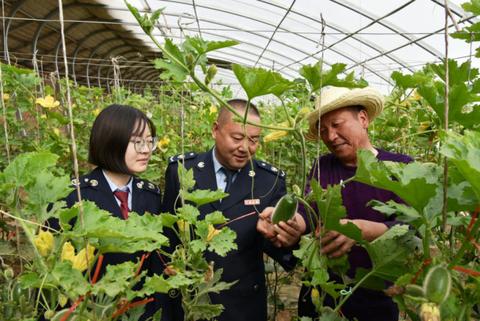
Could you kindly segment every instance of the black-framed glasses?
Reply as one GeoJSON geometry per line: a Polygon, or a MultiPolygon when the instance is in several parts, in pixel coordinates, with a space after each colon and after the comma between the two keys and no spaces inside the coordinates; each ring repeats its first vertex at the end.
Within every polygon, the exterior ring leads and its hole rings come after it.
{"type": "Polygon", "coordinates": [[[130,141],[134,146],[135,151],[138,153],[144,152],[146,146],[147,149],[148,147],[149,152],[153,152],[157,147],[158,138],[156,137],[152,137],[150,138],[144,139],[136,138],[132,138],[130,141]]]}

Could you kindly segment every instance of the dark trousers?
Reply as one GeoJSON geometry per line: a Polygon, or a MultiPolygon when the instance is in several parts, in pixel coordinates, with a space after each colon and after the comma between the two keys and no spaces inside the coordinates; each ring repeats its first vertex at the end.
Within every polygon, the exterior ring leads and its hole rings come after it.
{"type": "MultiPolygon", "coordinates": [[[[358,288],[349,298],[342,307],[341,311],[345,318],[349,320],[355,320],[354,317],[359,321],[398,321],[399,317],[399,312],[397,307],[390,297],[386,296],[381,292],[362,288],[358,288]]],[[[298,315],[301,316],[310,317],[316,321],[319,317],[311,300],[311,288],[302,286],[298,302],[298,315]]],[[[327,295],[324,301],[324,305],[327,306],[334,307],[334,302],[332,298],[327,295]]]]}

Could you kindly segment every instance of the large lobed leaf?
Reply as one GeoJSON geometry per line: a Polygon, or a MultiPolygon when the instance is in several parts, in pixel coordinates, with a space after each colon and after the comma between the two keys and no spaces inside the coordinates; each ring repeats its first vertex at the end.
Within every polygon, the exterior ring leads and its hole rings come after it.
{"type": "Polygon", "coordinates": [[[329,70],[322,70],[322,61],[318,61],[315,65],[305,65],[301,67],[299,72],[301,76],[305,78],[310,85],[312,92],[320,89],[326,86],[332,86],[352,88],[360,87],[361,88],[365,87],[369,84],[363,79],[358,80],[354,78],[354,73],[352,72],[348,74],[341,80],[338,76],[344,72],[347,64],[337,63],[331,65],[329,70]]]}
{"type": "Polygon", "coordinates": [[[384,234],[373,241],[364,245],[372,262],[371,276],[378,277],[384,280],[392,281],[392,282],[402,275],[408,272],[410,268],[408,263],[418,248],[418,243],[413,234],[413,231],[410,231],[408,225],[395,225],[388,230],[384,234]]]}
{"type": "Polygon", "coordinates": [[[233,64],[232,69],[246,93],[249,100],[253,99],[253,98],[265,95],[272,94],[278,97],[282,95],[285,91],[294,87],[294,83],[286,79],[279,73],[261,68],[245,67],[237,64],[233,64]]]}
{"type": "MultiPolygon", "coordinates": [[[[455,122],[467,128],[471,128],[477,125],[477,120],[480,116],[480,107],[477,103],[480,99],[480,81],[478,78],[479,72],[477,68],[472,68],[470,62],[466,62],[460,65],[454,60],[448,60],[449,74],[449,94],[448,98],[449,106],[449,122],[455,122]]],[[[404,75],[399,72],[393,72],[391,77],[401,89],[416,88],[418,92],[432,108],[439,118],[439,120],[443,125],[445,118],[445,63],[440,64],[429,64],[422,70],[410,75],[404,75]]]]}
{"type": "Polygon", "coordinates": [[[109,212],[98,209],[94,203],[90,202],[83,202],[84,211],[83,222],[78,218],[72,232],[67,233],[73,237],[86,237],[93,240],[98,239],[92,244],[102,253],[113,252],[134,253],[138,251],[152,251],[168,244],[168,238],[162,234],[163,227],[161,217],[157,215],[152,215],[148,213],[141,215],[134,213],[129,213],[129,220],[122,220],[112,216],[109,212]]]}
{"type": "Polygon", "coordinates": [[[417,212],[432,216],[441,212],[442,182],[441,183],[442,168],[436,164],[415,162],[407,164],[395,162],[379,162],[375,156],[370,151],[364,150],[360,150],[357,156],[358,164],[355,176],[355,180],[373,186],[391,191],[397,195],[408,204],[414,208],[417,212]]]}
{"type": "Polygon", "coordinates": [[[341,185],[328,186],[324,191],[320,186],[317,181],[313,180],[311,182],[312,192],[312,196],[317,205],[321,219],[323,229],[337,231],[354,240],[360,243],[362,242],[362,237],[361,230],[354,224],[350,222],[344,224],[340,223],[341,219],[346,218],[346,210],[343,204],[341,193],[341,185]]]}

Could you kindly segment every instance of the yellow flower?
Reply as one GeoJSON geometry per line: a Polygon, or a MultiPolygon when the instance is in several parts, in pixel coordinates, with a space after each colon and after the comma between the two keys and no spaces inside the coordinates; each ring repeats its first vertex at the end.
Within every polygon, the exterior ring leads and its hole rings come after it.
{"type": "Polygon", "coordinates": [[[189,229],[189,223],[184,220],[181,219],[177,221],[177,223],[178,227],[181,232],[184,232],[189,229]]]}
{"type": "Polygon", "coordinates": [[[54,128],[53,131],[55,135],[60,136],[60,130],[58,128],[54,128]]]}
{"type": "Polygon", "coordinates": [[[277,140],[283,137],[288,135],[288,132],[286,131],[276,130],[274,131],[273,131],[269,134],[265,136],[264,136],[263,140],[265,144],[266,143],[277,140]]]}
{"type": "Polygon", "coordinates": [[[208,227],[207,243],[208,242],[210,242],[214,237],[220,233],[220,230],[216,229],[213,225],[209,224],[208,227]]]}
{"type": "Polygon", "coordinates": [[[318,289],[314,288],[313,288],[311,292],[312,301],[313,300],[318,300],[319,296],[319,292],[318,289]]]}
{"type": "Polygon", "coordinates": [[[214,104],[212,104],[209,109],[209,113],[212,114],[213,114],[217,113],[218,109],[217,108],[214,104]]]}
{"type": "Polygon", "coordinates": [[[90,265],[93,263],[94,255],[95,248],[92,246],[88,244],[86,250],[85,248],[80,251],[75,257],[75,258],[73,262],[73,268],[79,270],[79,271],[83,271],[87,269],[88,265],[90,265]]]}
{"type": "Polygon", "coordinates": [[[61,257],[62,261],[69,261],[72,263],[72,267],[77,270],[82,271],[86,270],[88,266],[87,261],[90,266],[93,262],[95,249],[92,245],[87,245],[87,250],[83,249],[75,256],[75,250],[70,242],[66,242],[63,247],[61,257]]]}
{"type": "Polygon", "coordinates": [[[98,116],[98,115],[100,112],[101,111],[100,108],[95,108],[97,109],[94,109],[92,113],[93,113],[94,116],[98,116]]]}
{"type": "Polygon", "coordinates": [[[422,98],[422,96],[415,90],[412,96],[411,97],[412,100],[417,101],[421,100],[422,98]]]}
{"type": "Polygon", "coordinates": [[[65,242],[63,246],[61,256],[61,260],[63,261],[67,260],[68,261],[73,262],[75,255],[75,250],[71,243],[69,242],[65,242]]]}
{"type": "Polygon", "coordinates": [[[3,96],[3,100],[5,101],[9,100],[10,97],[8,93],[4,93],[3,96]]]}
{"type": "Polygon", "coordinates": [[[165,136],[163,137],[158,141],[157,146],[158,148],[162,149],[166,147],[167,147],[170,142],[170,139],[167,137],[165,136]]]}
{"type": "Polygon", "coordinates": [[[311,109],[307,107],[304,107],[300,109],[298,113],[298,118],[300,118],[300,119],[307,115],[309,112],[310,114],[311,109]]]}
{"type": "Polygon", "coordinates": [[[53,248],[54,244],[54,237],[52,233],[48,231],[42,231],[42,229],[34,239],[35,246],[36,246],[40,254],[45,257],[49,255],[49,254],[53,248]]]}
{"type": "Polygon", "coordinates": [[[50,109],[51,108],[55,108],[59,106],[60,104],[60,102],[55,100],[51,95],[48,95],[44,98],[38,98],[36,99],[36,103],[42,106],[42,107],[50,109]]]}

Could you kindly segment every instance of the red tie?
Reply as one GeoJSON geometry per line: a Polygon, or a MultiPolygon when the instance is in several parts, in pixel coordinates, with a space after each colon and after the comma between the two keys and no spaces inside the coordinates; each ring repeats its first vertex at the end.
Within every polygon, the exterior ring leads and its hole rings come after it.
{"type": "Polygon", "coordinates": [[[128,195],[129,193],[127,189],[127,191],[123,191],[117,190],[114,193],[115,197],[117,197],[120,201],[120,207],[123,218],[126,219],[128,218],[128,214],[129,210],[128,205],[128,195]]]}

